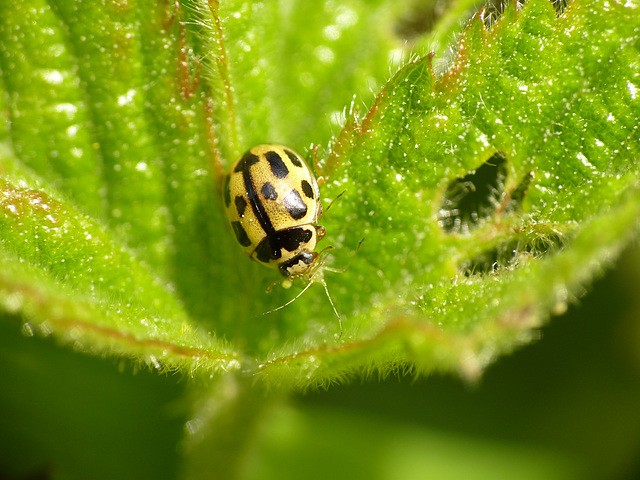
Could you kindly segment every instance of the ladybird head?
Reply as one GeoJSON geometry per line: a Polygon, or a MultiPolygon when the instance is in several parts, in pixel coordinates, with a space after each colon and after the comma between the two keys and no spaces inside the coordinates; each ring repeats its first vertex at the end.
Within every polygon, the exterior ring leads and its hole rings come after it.
{"type": "Polygon", "coordinates": [[[279,265],[279,269],[282,275],[286,277],[293,277],[305,275],[307,273],[312,269],[315,262],[318,257],[318,253],[314,252],[310,252],[306,249],[299,253],[299,254],[287,261],[279,265]]]}

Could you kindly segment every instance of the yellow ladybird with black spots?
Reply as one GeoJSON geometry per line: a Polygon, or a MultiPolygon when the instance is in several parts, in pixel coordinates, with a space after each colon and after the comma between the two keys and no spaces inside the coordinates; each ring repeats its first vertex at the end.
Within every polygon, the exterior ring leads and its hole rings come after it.
{"type": "Polygon", "coordinates": [[[309,166],[299,154],[281,145],[259,145],[250,149],[236,161],[223,181],[223,198],[228,220],[238,242],[250,258],[270,268],[278,268],[284,277],[302,276],[311,271],[318,257],[315,250],[317,243],[325,234],[325,228],[316,224],[322,213],[318,184],[309,166]]]}

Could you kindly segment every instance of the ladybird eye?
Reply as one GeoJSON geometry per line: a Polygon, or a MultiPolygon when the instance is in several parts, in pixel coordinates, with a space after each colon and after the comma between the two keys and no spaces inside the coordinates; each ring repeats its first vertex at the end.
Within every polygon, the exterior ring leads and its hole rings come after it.
{"type": "Polygon", "coordinates": [[[306,180],[302,180],[301,185],[302,190],[307,198],[312,199],[314,198],[314,192],[312,186],[306,180]]]}

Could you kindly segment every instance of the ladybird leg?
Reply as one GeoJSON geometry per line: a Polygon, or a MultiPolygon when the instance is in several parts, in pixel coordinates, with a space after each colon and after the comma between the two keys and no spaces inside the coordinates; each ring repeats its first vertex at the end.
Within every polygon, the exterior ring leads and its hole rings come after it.
{"type": "Polygon", "coordinates": [[[315,225],[317,240],[318,241],[320,241],[326,235],[326,231],[325,227],[317,225],[315,225]]]}
{"type": "Polygon", "coordinates": [[[318,280],[323,286],[325,291],[333,310],[335,314],[338,319],[340,331],[339,337],[337,338],[341,338],[343,334],[343,327],[341,318],[339,314],[329,293],[327,285],[324,279],[324,277],[322,277],[318,280]]]}
{"type": "MultiPolygon", "coordinates": [[[[309,287],[313,284],[313,282],[309,282],[300,293],[298,293],[295,297],[284,304],[276,308],[263,313],[262,314],[263,316],[272,313],[281,309],[289,305],[299,298],[302,294],[304,294],[309,287]]],[[[268,291],[270,290],[272,286],[283,281],[282,279],[281,281],[275,282],[271,287],[270,286],[268,291]]]]}
{"type": "MultiPolygon", "coordinates": [[[[338,269],[331,267],[324,267],[325,270],[328,271],[335,273],[346,273],[350,267],[362,244],[364,240],[364,239],[365,238],[361,239],[358,245],[349,262],[344,268],[338,269]]],[[[320,252],[320,253],[324,252],[324,250],[320,252]]]]}
{"type": "Polygon", "coordinates": [[[318,257],[322,259],[322,262],[324,262],[324,257],[327,255],[328,251],[334,248],[334,246],[329,245],[324,248],[319,252],[318,253],[318,257]]]}
{"type": "Polygon", "coordinates": [[[321,283],[333,310],[338,320],[340,329],[340,333],[338,338],[342,338],[343,330],[342,319],[336,308],[328,289],[324,276],[324,270],[330,270],[326,267],[324,267],[324,255],[334,246],[328,246],[318,253],[318,258],[317,265],[313,272],[308,276],[308,284],[305,288],[302,293],[313,283],[321,283]]]}
{"type": "Polygon", "coordinates": [[[290,277],[287,277],[274,282],[267,288],[266,293],[270,293],[274,286],[278,284],[282,284],[283,288],[287,289],[291,287],[292,285],[292,281],[290,277]]]}

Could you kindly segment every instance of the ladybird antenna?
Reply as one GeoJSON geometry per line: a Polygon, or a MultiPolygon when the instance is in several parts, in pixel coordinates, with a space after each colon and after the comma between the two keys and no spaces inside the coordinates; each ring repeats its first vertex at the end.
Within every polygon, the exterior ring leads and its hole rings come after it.
{"type": "Polygon", "coordinates": [[[324,209],[323,215],[326,214],[333,204],[341,197],[346,193],[346,190],[344,190],[331,201],[325,210],[324,209]]]}
{"type": "Polygon", "coordinates": [[[302,294],[304,294],[307,289],[311,286],[313,282],[309,282],[303,289],[300,293],[298,293],[295,297],[284,304],[274,309],[268,311],[261,314],[263,316],[274,312],[282,309],[289,305],[299,298],[302,294]]]}
{"type": "Polygon", "coordinates": [[[359,243],[356,249],[347,265],[343,268],[338,269],[331,267],[324,267],[325,270],[336,273],[346,273],[350,267],[364,240],[364,238],[362,238],[359,243]]]}
{"type": "Polygon", "coordinates": [[[327,296],[336,316],[337,316],[339,324],[340,329],[340,333],[339,338],[341,338],[343,333],[343,329],[342,322],[341,318],[337,310],[329,293],[328,288],[326,282],[323,277],[319,280],[323,286],[327,296]]]}

